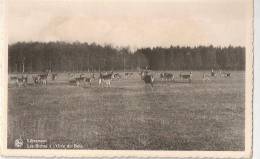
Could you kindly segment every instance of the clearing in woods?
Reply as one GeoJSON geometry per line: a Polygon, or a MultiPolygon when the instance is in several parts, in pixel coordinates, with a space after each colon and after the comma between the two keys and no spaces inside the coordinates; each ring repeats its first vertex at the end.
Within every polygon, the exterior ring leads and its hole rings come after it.
{"type": "MultiPolygon", "coordinates": [[[[68,84],[68,80],[66,74],[59,74],[56,81],[48,81],[48,86],[36,86],[30,85],[26,87],[17,87],[9,84],[8,95],[8,148],[14,148],[14,140],[20,137],[24,139],[47,139],[49,143],[81,143],[85,149],[142,150],[225,150],[233,151],[244,150],[245,92],[245,88],[244,71],[233,71],[230,78],[219,77],[213,78],[209,81],[202,81],[203,72],[193,72],[193,79],[192,83],[161,82],[157,76],[153,89],[150,85],[145,85],[138,75],[129,78],[116,81],[112,81],[112,88],[104,88],[98,87],[96,80],[91,87],[78,87],[68,84]]],[[[178,76],[178,72],[174,72],[175,76],[178,76]]]]}

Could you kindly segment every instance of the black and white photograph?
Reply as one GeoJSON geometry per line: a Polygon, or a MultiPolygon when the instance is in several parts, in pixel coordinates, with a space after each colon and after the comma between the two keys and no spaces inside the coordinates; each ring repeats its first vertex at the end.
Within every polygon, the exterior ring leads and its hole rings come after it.
{"type": "MultiPolygon", "coordinates": [[[[7,154],[22,154],[28,157],[28,152],[35,151],[36,156],[44,156],[44,150],[51,150],[61,157],[63,151],[69,156],[91,156],[97,157],[104,156],[169,157],[251,157],[252,118],[253,62],[252,30],[253,0],[143,0],[139,1],[131,0],[19,0],[4,0],[5,25],[3,25],[6,34],[3,45],[5,52],[6,79],[6,90],[3,126],[4,141],[1,143],[7,154]],[[36,154],[39,149],[41,153],[36,154]]],[[[45,151],[48,155],[55,154],[49,151],[45,151]]]]}

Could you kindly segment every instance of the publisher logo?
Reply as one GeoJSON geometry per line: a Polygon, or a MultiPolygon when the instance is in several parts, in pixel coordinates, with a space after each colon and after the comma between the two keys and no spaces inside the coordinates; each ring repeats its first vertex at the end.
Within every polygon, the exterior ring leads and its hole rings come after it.
{"type": "Polygon", "coordinates": [[[19,139],[16,139],[14,145],[16,148],[21,148],[23,145],[23,141],[20,137],[19,139]]]}

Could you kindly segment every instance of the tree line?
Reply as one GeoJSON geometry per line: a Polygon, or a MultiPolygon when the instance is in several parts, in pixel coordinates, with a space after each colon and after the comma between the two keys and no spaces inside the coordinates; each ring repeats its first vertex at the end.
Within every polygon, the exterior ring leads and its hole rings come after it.
{"type": "Polygon", "coordinates": [[[94,43],[84,43],[76,42],[72,43],[60,42],[18,42],[8,46],[8,58],[9,72],[41,72],[48,69],[55,72],[72,71],[76,72],[83,71],[97,71],[120,70],[137,70],[148,67],[152,70],[200,70],[211,69],[234,70],[245,70],[245,48],[239,46],[235,47],[233,46],[223,47],[205,46],[189,47],[171,46],[167,48],[164,47],[142,48],[133,51],[128,47],[114,47],[111,45],[101,45],[94,43]]]}

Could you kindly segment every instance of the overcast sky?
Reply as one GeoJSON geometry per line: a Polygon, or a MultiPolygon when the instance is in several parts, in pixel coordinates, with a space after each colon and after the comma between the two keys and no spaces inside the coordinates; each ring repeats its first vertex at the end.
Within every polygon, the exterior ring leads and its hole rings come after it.
{"type": "Polygon", "coordinates": [[[144,0],[140,1],[136,0],[123,0],[119,1],[113,0],[55,0],[8,0],[7,8],[8,16],[8,29],[9,43],[20,41],[67,41],[94,42],[102,44],[107,43],[119,46],[141,47],[148,46],[192,45],[207,45],[211,44],[216,45],[238,45],[245,46],[246,38],[246,25],[249,22],[247,6],[248,0],[157,0],[144,0]]]}

